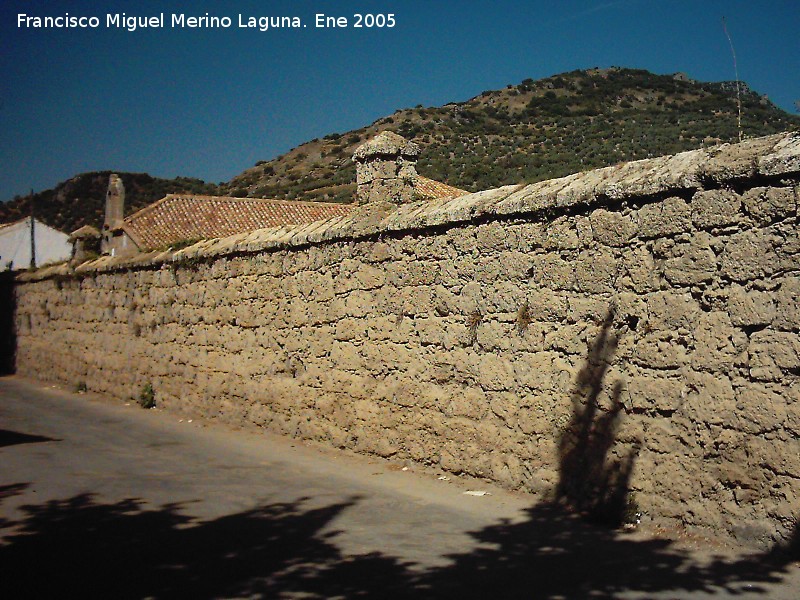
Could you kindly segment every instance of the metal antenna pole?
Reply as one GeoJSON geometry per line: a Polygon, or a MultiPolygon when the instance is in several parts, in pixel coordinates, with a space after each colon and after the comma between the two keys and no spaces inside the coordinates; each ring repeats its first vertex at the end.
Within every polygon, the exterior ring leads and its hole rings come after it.
{"type": "Polygon", "coordinates": [[[736,79],[737,109],[738,109],[738,121],[737,119],[739,141],[741,142],[743,137],[741,121],[742,109],[740,91],[740,86],[737,62],[735,51],[732,40],[727,28],[725,17],[723,15],[722,21],[724,32],[729,42],[730,47],[733,59],[734,70],[736,79]]]}

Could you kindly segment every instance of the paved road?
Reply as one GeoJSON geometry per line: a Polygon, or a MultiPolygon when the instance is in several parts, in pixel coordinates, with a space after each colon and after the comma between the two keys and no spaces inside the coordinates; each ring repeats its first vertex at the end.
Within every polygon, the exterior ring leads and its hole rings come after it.
{"type": "Polygon", "coordinates": [[[713,557],[722,547],[693,548],[639,532],[626,534],[588,526],[529,496],[510,494],[475,481],[438,479],[435,473],[401,469],[402,465],[318,449],[276,436],[222,426],[64,392],[13,377],[0,379],[0,598],[46,598],[76,595],[85,598],[670,598],[799,598],[800,572],[796,564],[767,555],[713,557]],[[491,496],[464,495],[467,490],[491,491],[491,496]]]}

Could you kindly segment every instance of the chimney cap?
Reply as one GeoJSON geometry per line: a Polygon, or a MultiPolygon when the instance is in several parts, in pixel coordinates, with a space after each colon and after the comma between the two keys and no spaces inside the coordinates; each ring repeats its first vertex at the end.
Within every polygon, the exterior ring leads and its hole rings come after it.
{"type": "Polygon", "coordinates": [[[99,231],[95,228],[89,225],[84,225],[84,226],[76,230],[69,235],[69,240],[72,241],[79,239],[84,239],[99,238],[101,235],[99,231]]]}
{"type": "Polygon", "coordinates": [[[416,143],[407,141],[405,138],[391,131],[383,131],[373,138],[360,146],[356,149],[353,155],[353,160],[362,162],[373,156],[393,156],[400,155],[408,157],[417,157],[420,152],[420,148],[416,143]]]}

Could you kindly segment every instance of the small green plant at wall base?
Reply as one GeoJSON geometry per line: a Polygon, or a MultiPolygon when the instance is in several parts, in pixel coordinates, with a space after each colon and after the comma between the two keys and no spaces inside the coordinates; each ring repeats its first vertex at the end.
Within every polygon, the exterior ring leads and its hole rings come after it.
{"type": "Polygon", "coordinates": [[[518,332],[520,336],[524,335],[527,328],[532,322],[532,318],[530,314],[530,308],[528,302],[525,302],[519,309],[517,314],[516,321],[516,327],[518,332]]]}
{"type": "Polygon", "coordinates": [[[483,319],[483,315],[477,309],[468,316],[466,321],[466,325],[469,333],[469,343],[474,344],[477,339],[477,330],[483,319]]]}
{"type": "Polygon", "coordinates": [[[155,407],[156,403],[154,390],[151,383],[146,383],[143,387],[140,393],[139,398],[139,403],[142,408],[149,409],[155,407]]]}
{"type": "Polygon", "coordinates": [[[84,393],[88,391],[88,388],[86,383],[82,381],[76,384],[75,388],[75,392],[78,393],[84,393]]]}
{"type": "Polygon", "coordinates": [[[635,495],[632,491],[626,498],[622,516],[622,524],[625,525],[634,526],[640,523],[642,513],[635,495]]]}

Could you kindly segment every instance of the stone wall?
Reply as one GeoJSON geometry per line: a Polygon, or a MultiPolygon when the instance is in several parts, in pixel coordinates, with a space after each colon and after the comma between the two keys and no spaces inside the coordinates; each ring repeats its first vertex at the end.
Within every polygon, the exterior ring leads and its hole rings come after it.
{"type": "Polygon", "coordinates": [[[368,206],[348,217],[294,229],[269,230],[207,242],[176,252],[125,259],[103,258],[72,271],[63,266],[21,277],[17,289],[17,372],[121,398],[135,397],[150,382],[159,404],[171,410],[260,425],[282,433],[367,453],[439,466],[447,471],[485,477],[509,487],[554,495],[585,511],[614,508],[630,489],[640,508],[657,520],[727,531],[748,542],[767,542],[790,534],[800,511],[800,233],[798,226],[800,137],[784,135],[613,167],[522,187],[507,187],[440,202],[405,205],[391,212],[368,206]]]}

